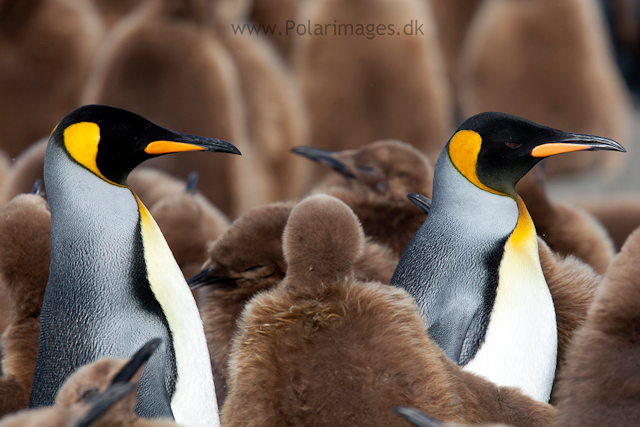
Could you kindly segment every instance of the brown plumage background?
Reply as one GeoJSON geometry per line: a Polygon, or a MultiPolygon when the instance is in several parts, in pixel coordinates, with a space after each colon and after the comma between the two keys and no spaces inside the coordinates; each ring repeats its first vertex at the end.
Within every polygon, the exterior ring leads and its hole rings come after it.
{"type": "MultiPolygon", "coordinates": [[[[220,407],[234,381],[228,368],[242,313],[254,296],[278,295],[277,287],[288,272],[281,238],[291,210],[308,194],[329,193],[354,210],[365,232],[364,254],[354,262],[355,281],[388,283],[398,256],[425,216],[404,197],[408,191],[431,196],[432,173],[439,152],[456,127],[468,116],[483,111],[503,111],[560,129],[609,137],[623,144],[629,153],[579,153],[556,157],[527,175],[518,186],[539,233],[541,263],[554,297],[559,331],[558,372],[551,403],[561,402],[561,424],[602,425],[631,408],[640,408],[639,375],[629,370],[630,391],[619,394],[634,404],[606,411],[606,420],[583,412],[609,390],[597,386],[607,380],[588,373],[608,374],[600,366],[622,355],[614,353],[620,341],[598,335],[607,332],[625,335],[633,316],[606,321],[626,299],[615,300],[613,290],[626,291],[623,265],[637,253],[634,242],[616,260],[614,273],[608,267],[628,237],[640,224],[640,4],[627,0],[0,0],[0,273],[0,416],[26,407],[39,321],[39,303],[46,279],[49,251],[46,194],[25,196],[42,175],[45,141],[60,118],[84,103],[102,103],[128,109],[172,130],[226,139],[241,149],[242,157],[181,154],[155,160],[134,171],[128,180],[156,219],[187,279],[206,268],[233,278],[224,285],[194,291],[205,324],[220,407]],[[300,145],[332,150],[351,171],[348,178],[290,152],[300,145]],[[571,400],[571,391],[587,384],[593,395],[571,400]],[[188,188],[188,175],[199,172],[197,187],[188,188]],[[581,358],[581,349],[595,347],[599,353],[581,358]],[[603,275],[609,290],[598,295],[603,275]]],[[[489,387],[441,361],[438,350],[425,340],[433,380],[449,398],[484,400],[485,409],[497,402],[525,415],[507,419],[440,409],[452,421],[470,423],[492,420],[544,426],[553,411],[532,405],[516,393],[489,387]]],[[[381,288],[375,298],[397,298],[406,319],[411,318],[409,298],[381,288]]],[[[640,360],[640,348],[631,334],[621,349],[640,360]]],[[[438,400],[417,400],[434,413],[438,400]]],[[[400,425],[409,425],[393,413],[382,417],[400,425]]],[[[392,330],[387,324],[387,344],[394,346],[392,330]]],[[[336,307],[345,289],[335,289],[336,307]]],[[[399,376],[413,372],[397,365],[399,376]]],[[[388,319],[376,311],[369,319],[388,319]]],[[[234,408],[243,404],[234,396],[234,408]]]]}

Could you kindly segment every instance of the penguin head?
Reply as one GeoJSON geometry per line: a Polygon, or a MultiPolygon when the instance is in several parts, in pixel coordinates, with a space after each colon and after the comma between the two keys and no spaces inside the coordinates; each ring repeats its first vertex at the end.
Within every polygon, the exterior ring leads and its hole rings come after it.
{"type": "Polygon", "coordinates": [[[354,190],[362,193],[367,197],[377,198],[387,200],[405,200],[405,195],[410,192],[430,192],[432,187],[433,168],[427,157],[411,145],[397,140],[381,140],[369,143],[356,150],[349,150],[334,152],[311,147],[296,147],[291,150],[295,153],[308,158],[332,169],[341,175],[354,190]]]}
{"type": "Polygon", "coordinates": [[[191,151],[216,151],[240,154],[237,148],[225,141],[175,132],[161,127],[136,114],[114,107],[99,105],[86,105],[71,112],[58,124],[51,135],[49,144],[56,144],[61,147],[71,160],[112,184],[125,185],[128,174],[138,165],[144,161],[164,154],[191,151]]]}
{"type": "Polygon", "coordinates": [[[522,118],[502,113],[487,112],[473,116],[462,123],[443,150],[447,154],[458,171],[474,184],[486,191],[516,196],[515,185],[534,165],[544,158],[558,154],[575,151],[598,150],[626,151],[620,144],[608,138],[562,131],[538,124],[522,118]]]}

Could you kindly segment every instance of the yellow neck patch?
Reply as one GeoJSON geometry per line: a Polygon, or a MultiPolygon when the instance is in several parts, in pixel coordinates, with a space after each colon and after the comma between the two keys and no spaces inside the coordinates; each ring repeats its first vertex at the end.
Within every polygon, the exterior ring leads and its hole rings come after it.
{"type": "Polygon", "coordinates": [[[519,212],[519,216],[517,224],[509,239],[508,243],[515,249],[519,249],[532,250],[535,245],[535,252],[537,255],[537,243],[535,226],[529,213],[522,199],[518,196],[516,200],[519,212]]]}
{"type": "Polygon", "coordinates": [[[98,168],[96,162],[98,150],[98,146],[100,141],[100,128],[96,123],[88,122],[80,122],[69,126],[63,131],[64,144],[69,154],[80,164],[104,180],[114,185],[122,186],[104,177],[98,168]]]}
{"type": "Polygon", "coordinates": [[[490,188],[481,183],[478,178],[476,172],[476,167],[478,155],[481,148],[482,140],[481,136],[476,132],[469,130],[464,130],[456,132],[449,143],[449,155],[456,169],[472,183],[483,190],[500,195],[507,195],[490,188]]]}

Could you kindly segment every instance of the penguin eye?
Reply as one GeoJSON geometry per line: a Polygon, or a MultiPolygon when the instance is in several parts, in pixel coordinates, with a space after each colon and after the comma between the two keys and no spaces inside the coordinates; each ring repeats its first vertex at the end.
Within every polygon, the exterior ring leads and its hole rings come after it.
{"type": "Polygon", "coordinates": [[[244,270],[243,272],[253,272],[258,270],[262,268],[264,266],[260,265],[256,265],[258,266],[253,266],[244,270]]]}
{"type": "Polygon", "coordinates": [[[523,144],[519,143],[512,142],[508,142],[506,143],[505,143],[508,147],[512,149],[516,149],[520,147],[523,144]]]}

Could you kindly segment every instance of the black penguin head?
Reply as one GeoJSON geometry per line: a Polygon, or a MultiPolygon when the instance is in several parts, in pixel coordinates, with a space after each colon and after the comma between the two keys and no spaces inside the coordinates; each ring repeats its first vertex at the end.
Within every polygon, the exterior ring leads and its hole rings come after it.
{"type": "Polygon", "coordinates": [[[621,145],[611,139],[589,135],[566,132],[543,126],[522,118],[502,113],[486,112],[472,117],[463,122],[445,147],[452,162],[459,172],[477,186],[485,190],[515,196],[515,184],[537,163],[544,158],[554,155],[573,151],[600,150],[626,151],[621,145]]]}
{"type": "Polygon", "coordinates": [[[240,154],[237,148],[228,142],[216,139],[184,134],[168,130],[152,123],[143,117],[122,109],[100,105],[87,105],[74,110],[65,117],[52,132],[49,143],[59,145],[73,161],[89,170],[101,178],[116,184],[125,185],[127,176],[134,168],[145,160],[165,154],[186,151],[219,151],[240,154]]]}

